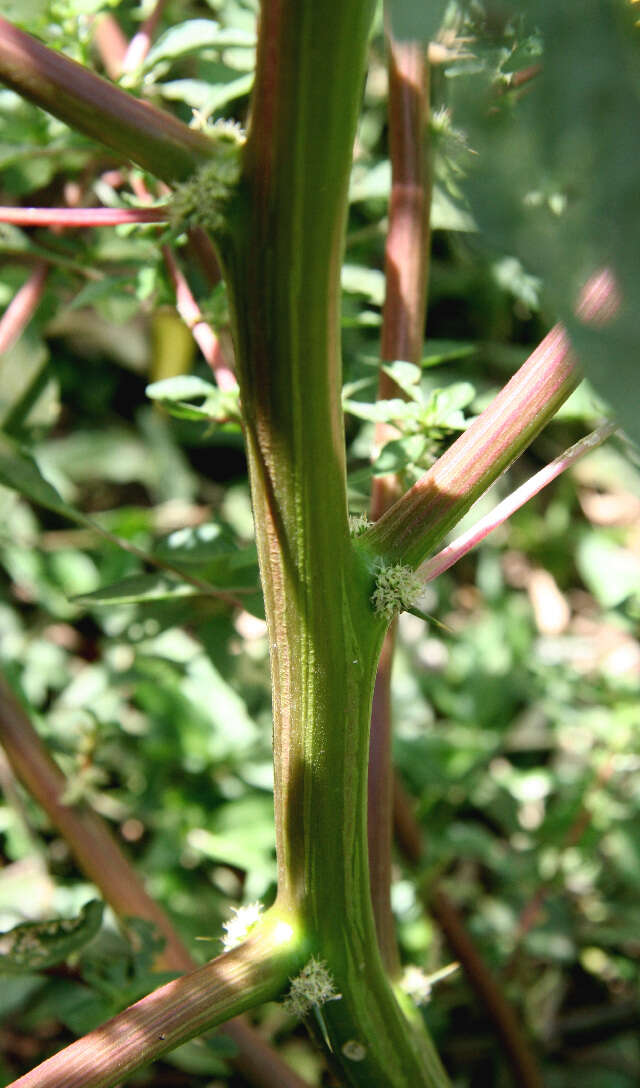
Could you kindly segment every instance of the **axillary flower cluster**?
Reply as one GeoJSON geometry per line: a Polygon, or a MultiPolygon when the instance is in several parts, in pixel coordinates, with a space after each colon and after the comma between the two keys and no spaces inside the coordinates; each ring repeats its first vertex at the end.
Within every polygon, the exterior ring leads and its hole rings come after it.
{"type": "Polygon", "coordinates": [[[206,163],[184,182],[175,188],[171,204],[171,225],[177,230],[200,226],[215,235],[224,229],[228,204],[236,189],[242,169],[242,151],[245,141],[245,134],[240,126],[231,122],[218,122],[206,126],[206,134],[214,141],[211,161],[206,163]]]}
{"type": "Polygon", "coordinates": [[[289,991],[283,1005],[287,1011],[297,1017],[304,1017],[314,1008],[318,1008],[327,1002],[340,999],[342,995],[337,992],[333,979],[327,965],[323,960],[311,957],[298,976],[292,979],[289,991]]]}
{"type": "Polygon", "coordinates": [[[371,603],[376,613],[389,621],[399,612],[413,607],[425,588],[411,567],[400,564],[388,565],[382,565],[377,568],[375,587],[371,597],[371,603]]]}

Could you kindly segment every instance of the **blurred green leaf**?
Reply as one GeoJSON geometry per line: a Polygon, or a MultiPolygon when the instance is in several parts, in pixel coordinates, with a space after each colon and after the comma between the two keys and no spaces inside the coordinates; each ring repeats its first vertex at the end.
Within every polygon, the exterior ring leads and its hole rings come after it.
{"type": "Polygon", "coordinates": [[[177,598],[199,596],[199,590],[192,585],[177,580],[161,573],[130,576],[112,585],[103,587],[93,592],[73,597],[74,603],[96,606],[118,605],[173,600],[177,598]]]}
{"type": "Polygon", "coordinates": [[[143,68],[148,71],[158,62],[162,60],[173,59],[186,54],[213,47],[221,48],[238,47],[252,48],[255,44],[255,36],[248,32],[222,27],[212,19],[189,19],[172,27],[159,36],[147,55],[143,68]]]}
{"type": "Polygon", "coordinates": [[[0,937],[0,972],[19,973],[43,969],[64,961],[68,956],[82,948],[94,938],[100,929],[104,906],[99,900],[93,900],[84,907],[76,919],[60,919],[44,922],[22,923],[0,937]]]}
{"type": "Polygon", "coordinates": [[[428,3],[423,0],[389,0],[389,8],[393,32],[396,38],[403,40],[418,40],[426,43],[434,37],[440,26],[447,7],[447,0],[434,0],[428,3]]]}
{"type": "Polygon", "coordinates": [[[0,436],[0,484],[17,491],[30,500],[73,521],[84,521],[83,516],[63,499],[55,488],[43,475],[31,454],[10,442],[6,437],[0,436]]]}

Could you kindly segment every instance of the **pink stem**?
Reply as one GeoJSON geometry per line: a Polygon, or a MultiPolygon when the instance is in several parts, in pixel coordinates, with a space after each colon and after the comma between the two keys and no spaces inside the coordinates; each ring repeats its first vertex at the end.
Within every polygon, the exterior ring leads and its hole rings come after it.
{"type": "Polygon", "coordinates": [[[48,270],[48,264],[43,260],[36,265],[28,279],[13,298],[0,321],[0,354],[6,352],[16,341],[31,318],[44,292],[48,270]]]}
{"type": "Polygon", "coordinates": [[[602,425],[566,450],[501,502],[487,515],[436,555],[428,560],[419,567],[417,573],[426,583],[432,581],[453,565],[536,494],[583,456],[601,444],[616,431],[616,424],[608,422],[602,425]]]}
{"type": "Polygon", "coordinates": [[[126,54],[128,45],[126,37],[114,16],[110,13],[106,13],[96,19],[94,25],[94,40],[108,76],[116,82],[122,73],[123,65],[123,60],[126,54]]]}
{"type": "Polygon", "coordinates": [[[176,293],[176,306],[179,314],[190,330],[213,374],[220,389],[229,390],[237,388],[237,382],[234,374],[226,362],[219,339],[210,325],[206,322],[185,278],[169,246],[162,246],[164,260],[176,293]]]}
{"type": "Polygon", "coordinates": [[[130,42],[122,63],[122,72],[129,72],[134,71],[141,66],[149,51],[159,21],[167,0],[157,0],[155,7],[130,42]]]}
{"type": "Polygon", "coordinates": [[[0,221],[25,226],[51,226],[74,227],[111,226],[124,224],[166,222],[169,218],[167,206],[152,208],[51,208],[28,207],[0,207],[0,221]]]}

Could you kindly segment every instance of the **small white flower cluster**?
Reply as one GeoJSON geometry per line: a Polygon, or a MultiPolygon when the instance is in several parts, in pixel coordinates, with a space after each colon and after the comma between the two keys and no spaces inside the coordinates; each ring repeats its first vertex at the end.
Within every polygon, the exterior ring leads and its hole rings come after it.
{"type": "Polygon", "coordinates": [[[372,523],[365,513],[358,515],[349,515],[349,525],[350,535],[355,538],[359,537],[369,529],[372,523]]]}
{"type": "Polygon", "coordinates": [[[400,984],[403,990],[412,998],[416,1005],[424,1005],[430,1002],[433,986],[448,977],[459,969],[460,965],[457,961],[445,966],[428,976],[421,968],[414,965],[408,965],[405,969],[400,984]]]}
{"type": "Polygon", "coordinates": [[[334,982],[326,963],[312,956],[299,975],[292,979],[289,992],[284,1002],[284,1006],[287,1012],[298,1017],[304,1017],[312,1007],[319,1007],[328,1001],[340,999],[342,995],[337,993],[334,982]]]}
{"type": "Polygon", "coordinates": [[[225,933],[222,939],[224,950],[229,951],[243,943],[258,920],[263,910],[263,906],[259,901],[237,908],[232,908],[233,916],[222,925],[225,933]]]}
{"type": "Polygon", "coordinates": [[[224,138],[242,145],[245,141],[246,134],[239,122],[223,118],[212,121],[210,117],[210,113],[205,110],[194,108],[192,112],[191,128],[201,131],[213,138],[224,138]]]}
{"type": "Polygon", "coordinates": [[[410,567],[400,564],[382,566],[378,569],[375,588],[371,598],[371,603],[376,613],[382,616],[389,621],[398,613],[412,606],[423,591],[422,583],[410,567]]]}
{"type": "Polygon", "coordinates": [[[419,967],[412,965],[408,965],[405,969],[401,981],[401,988],[412,998],[416,1005],[425,1005],[430,1001],[432,989],[432,983],[430,977],[419,967]]]}

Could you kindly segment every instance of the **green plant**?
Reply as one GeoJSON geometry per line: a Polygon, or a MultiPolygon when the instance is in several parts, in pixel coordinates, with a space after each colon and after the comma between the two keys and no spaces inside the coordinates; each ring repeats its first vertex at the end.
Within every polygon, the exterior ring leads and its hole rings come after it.
{"type": "MultiPolygon", "coordinates": [[[[394,155],[395,196],[400,206],[409,191],[408,232],[402,235],[403,208],[391,206],[392,231],[387,252],[388,290],[379,399],[375,405],[349,398],[348,407],[375,422],[388,459],[374,485],[372,521],[349,531],[340,356],[340,277],[352,152],[374,5],[368,0],[326,0],[321,4],[284,0],[262,4],[251,109],[246,138],[234,128],[206,126],[199,132],[81,69],[4,22],[0,27],[0,77],[17,91],[176,190],[152,215],[169,221],[165,247],[185,232],[210,284],[224,276],[240,398],[193,377],[153,387],[150,394],[179,416],[227,425],[241,420],[248,458],[260,575],[271,650],[278,885],[274,904],[252,915],[245,940],[196,971],[169,982],[26,1075],[15,1084],[110,1085],[180,1042],[289,991],[288,1008],[307,1017],[344,1084],[445,1086],[448,1082],[418,1010],[402,991],[389,900],[391,801],[389,742],[374,723],[374,744],[383,755],[368,773],[371,707],[380,655],[389,652],[396,613],[412,606],[429,573],[421,568],[457,522],[537,435],[580,381],[565,330],[556,325],[497,397],[468,427],[462,413],[474,391],[426,399],[419,391],[432,176],[422,156],[428,81],[424,47],[390,40],[392,63],[392,129],[409,150],[394,155]],[[443,433],[463,432],[437,460],[431,456],[443,433]],[[367,841],[367,785],[373,829],[367,841]]],[[[215,608],[251,603],[240,573],[228,553],[195,573],[183,559],[137,552],[155,570],[142,582],[116,584],[119,601],[186,597],[215,608]]],[[[35,502],[106,537],[110,530],[77,512],[42,476],[32,458],[16,444],[39,380],[38,373],[8,422],[1,479],[35,502]]],[[[82,861],[117,910],[152,917],[148,900],[131,901],[120,862],[90,818],[82,861]]],[[[6,735],[8,753],[43,804],[66,818],[55,769],[42,756],[42,772],[35,773],[36,739],[18,752],[19,725],[6,735]]],[[[616,285],[607,270],[589,279],[577,311],[585,325],[616,314],[616,285]]],[[[168,938],[164,964],[182,971],[189,959],[160,913],[154,919],[168,938]]],[[[202,313],[186,295],[169,249],[167,267],[195,329],[208,327],[202,313]]],[[[77,854],[82,854],[80,826],[69,816],[64,832],[77,854]]],[[[139,201],[152,201],[155,182],[137,177],[139,201]]],[[[207,347],[214,372],[221,371],[218,339],[207,347]]],[[[253,1076],[276,1083],[286,1075],[277,1068],[253,1076]]],[[[16,724],[21,714],[7,694],[4,711],[16,724]]],[[[591,445],[612,433],[604,424],[591,445]]],[[[44,274],[40,264],[29,307],[44,274]]],[[[122,208],[121,224],[136,216],[122,208]]]]}

